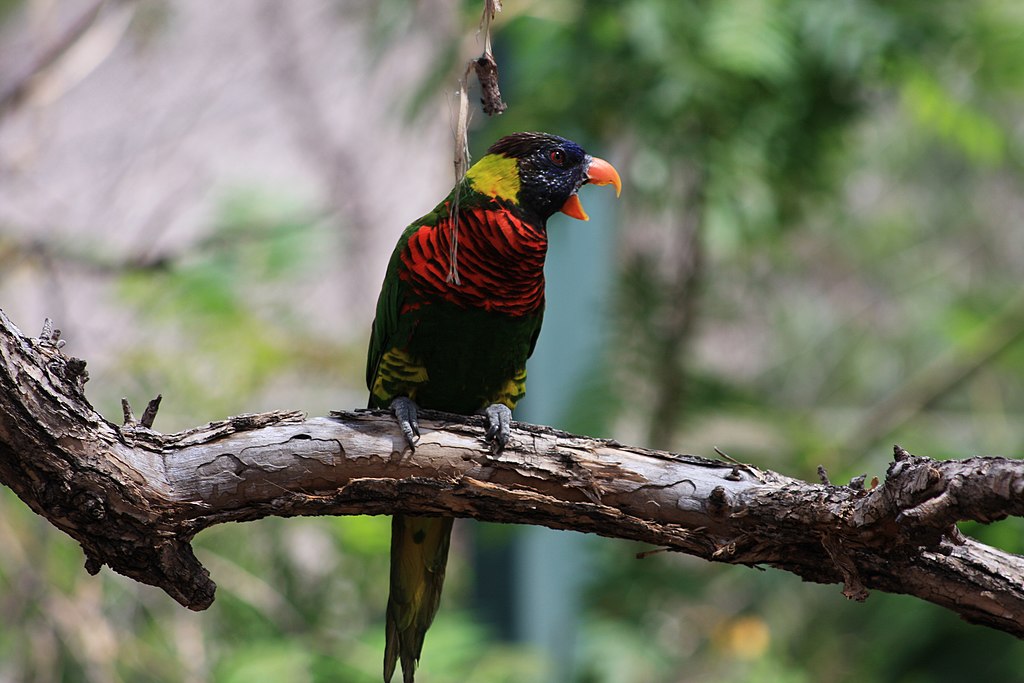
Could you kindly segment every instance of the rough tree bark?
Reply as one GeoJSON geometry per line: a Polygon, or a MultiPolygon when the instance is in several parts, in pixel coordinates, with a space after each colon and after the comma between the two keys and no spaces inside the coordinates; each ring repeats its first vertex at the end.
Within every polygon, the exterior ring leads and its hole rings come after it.
{"type": "Polygon", "coordinates": [[[183,605],[200,611],[212,603],[215,585],[193,553],[189,542],[198,531],[215,524],[271,516],[414,513],[440,513],[492,521],[537,524],[635,540],[719,562],[776,567],[813,582],[843,583],[846,597],[863,600],[871,589],[910,594],[951,609],[969,621],[1024,637],[1024,559],[961,536],[954,525],[958,520],[990,521],[1024,513],[1024,462],[991,457],[939,462],[897,449],[884,482],[865,491],[862,481],[841,486],[806,482],[744,464],[648,450],[531,425],[515,424],[512,445],[497,458],[483,448],[480,419],[434,414],[422,422],[420,446],[411,453],[389,416],[364,410],[308,419],[296,412],[244,415],[170,435],[151,430],[155,404],[137,423],[126,404],[124,426],[115,426],[96,413],[84,396],[84,362],[62,355],[59,334],[47,323],[40,338],[25,338],[0,310],[0,479],[34,510],[81,543],[90,574],[104,566],[162,589],[183,605]]]}

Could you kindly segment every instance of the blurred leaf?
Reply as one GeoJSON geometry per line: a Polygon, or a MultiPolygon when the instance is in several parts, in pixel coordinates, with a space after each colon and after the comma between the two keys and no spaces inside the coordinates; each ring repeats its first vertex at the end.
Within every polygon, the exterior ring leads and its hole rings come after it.
{"type": "Polygon", "coordinates": [[[788,15],[784,12],[782,3],[777,0],[722,0],[711,5],[705,29],[707,55],[712,62],[738,75],[774,81],[786,79],[794,72],[795,58],[792,44],[793,38],[788,15]]]}
{"type": "Polygon", "coordinates": [[[903,102],[917,122],[946,142],[955,146],[974,163],[986,165],[997,165],[1004,160],[1008,141],[1001,127],[989,117],[966,102],[956,98],[944,88],[933,76],[918,69],[912,69],[903,79],[902,92],[903,102]]]}
{"type": "Polygon", "coordinates": [[[271,641],[252,643],[243,648],[237,650],[220,664],[217,671],[217,680],[226,683],[252,683],[282,681],[298,683],[312,680],[310,674],[310,656],[299,644],[293,644],[271,641]]]}
{"type": "Polygon", "coordinates": [[[347,551],[353,552],[361,555],[380,555],[389,552],[391,535],[391,518],[386,516],[355,516],[342,518],[337,521],[341,542],[347,551]]]}

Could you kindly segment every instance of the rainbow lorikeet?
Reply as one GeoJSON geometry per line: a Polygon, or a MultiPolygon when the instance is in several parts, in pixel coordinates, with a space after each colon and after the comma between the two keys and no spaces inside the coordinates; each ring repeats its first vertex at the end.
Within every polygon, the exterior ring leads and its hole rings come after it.
{"type": "MultiPolygon", "coordinates": [[[[520,133],[501,138],[466,174],[459,186],[428,215],[412,223],[402,234],[390,260],[377,305],[369,347],[366,376],[371,408],[391,408],[411,449],[418,438],[417,406],[462,414],[485,413],[487,420],[486,439],[496,454],[510,439],[511,410],[525,394],[526,362],[537,340],[544,309],[544,264],[547,246],[546,220],[557,212],[588,220],[576,193],[584,184],[611,185],[621,192],[620,176],[608,162],[591,156],[573,142],[548,133],[520,133]],[[457,209],[456,246],[452,245],[454,213],[457,209]]],[[[400,659],[405,683],[412,683],[426,633],[438,609],[453,522],[451,518],[395,515],[392,527],[390,595],[387,607],[384,680],[389,682],[400,659]]]]}

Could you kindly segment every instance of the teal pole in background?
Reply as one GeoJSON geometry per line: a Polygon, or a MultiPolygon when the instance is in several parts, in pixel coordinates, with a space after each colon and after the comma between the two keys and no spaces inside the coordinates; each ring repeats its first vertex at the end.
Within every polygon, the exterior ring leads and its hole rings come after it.
{"type": "MultiPolygon", "coordinates": [[[[583,413],[590,398],[581,392],[588,373],[601,371],[600,360],[605,348],[609,324],[608,312],[614,271],[615,217],[614,194],[587,188],[581,198],[592,220],[583,224],[560,214],[548,221],[549,247],[546,269],[546,315],[535,352],[528,364],[527,395],[515,412],[515,419],[574,431],[569,415],[583,413]]],[[[586,535],[526,525],[509,534],[496,529],[488,542],[488,530],[477,528],[478,555],[475,592],[485,620],[504,638],[531,646],[550,663],[550,683],[568,683],[574,676],[581,592],[589,575],[586,535]]]]}

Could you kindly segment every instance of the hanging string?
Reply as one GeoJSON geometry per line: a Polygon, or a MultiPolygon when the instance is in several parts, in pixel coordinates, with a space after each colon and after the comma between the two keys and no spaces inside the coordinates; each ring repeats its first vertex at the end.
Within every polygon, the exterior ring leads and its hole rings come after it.
{"type": "Polygon", "coordinates": [[[457,93],[457,117],[454,135],[455,148],[454,153],[455,186],[452,204],[450,208],[449,263],[449,269],[446,282],[457,286],[461,285],[458,273],[457,255],[458,245],[458,234],[462,183],[470,163],[470,157],[468,143],[468,127],[470,116],[468,93],[468,83],[470,67],[468,66],[460,82],[460,87],[457,93]]]}
{"type": "Polygon", "coordinates": [[[457,286],[462,285],[458,273],[458,241],[461,191],[462,183],[470,163],[468,132],[470,113],[468,93],[470,74],[475,72],[481,88],[481,102],[483,111],[489,115],[502,114],[508,107],[502,100],[498,83],[498,72],[492,49],[490,27],[496,13],[501,11],[501,0],[485,0],[479,31],[485,36],[483,54],[478,58],[470,60],[459,83],[459,89],[456,94],[457,100],[456,124],[454,130],[454,159],[455,185],[452,204],[450,208],[449,267],[446,282],[457,286]]]}

